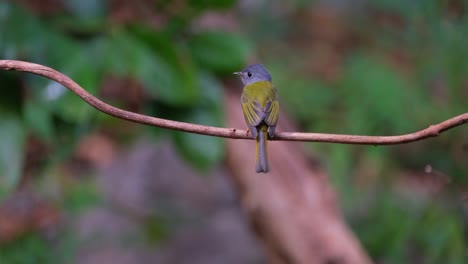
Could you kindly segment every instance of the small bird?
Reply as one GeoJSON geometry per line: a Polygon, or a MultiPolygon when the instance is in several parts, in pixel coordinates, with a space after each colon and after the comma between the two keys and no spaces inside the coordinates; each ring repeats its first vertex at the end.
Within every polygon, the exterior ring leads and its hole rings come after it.
{"type": "Polygon", "coordinates": [[[267,173],[269,170],[269,166],[267,152],[267,132],[270,137],[274,136],[279,114],[279,105],[277,91],[273,84],[271,75],[262,64],[253,64],[245,68],[239,72],[234,72],[234,74],[239,75],[244,86],[241,98],[242,108],[245,120],[248,126],[248,130],[256,140],[256,173],[267,173]]]}

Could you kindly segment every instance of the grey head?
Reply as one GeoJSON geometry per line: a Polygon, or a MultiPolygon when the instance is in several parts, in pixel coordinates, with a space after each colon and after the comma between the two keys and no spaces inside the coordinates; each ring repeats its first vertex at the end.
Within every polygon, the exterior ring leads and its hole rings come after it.
{"type": "Polygon", "coordinates": [[[272,82],[272,78],[271,75],[265,67],[261,64],[254,64],[248,66],[241,71],[239,72],[234,72],[234,74],[239,75],[241,79],[244,86],[257,82],[262,81],[267,81],[272,82]]]}

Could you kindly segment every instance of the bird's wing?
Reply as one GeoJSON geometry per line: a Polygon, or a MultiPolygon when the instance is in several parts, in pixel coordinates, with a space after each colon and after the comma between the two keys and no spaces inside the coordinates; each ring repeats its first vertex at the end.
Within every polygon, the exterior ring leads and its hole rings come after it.
{"type": "Polygon", "coordinates": [[[242,95],[241,99],[242,101],[242,105],[244,117],[249,128],[253,136],[256,137],[257,133],[256,125],[257,127],[265,118],[265,113],[260,104],[256,101],[252,99],[249,99],[246,95],[242,95]]]}
{"type": "Polygon", "coordinates": [[[278,122],[279,110],[279,104],[278,100],[275,99],[267,102],[264,109],[265,116],[264,120],[267,125],[272,126],[276,126],[277,122],[278,122]]]}
{"type": "Polygon", "coordinates": [[[269,127],[268,134],[269,132],[270,137],[273,137],[275,132],[277,121],[278,123],[279,111],[279,104],[277,92],[275,87],[273,86],[271,90],[269,90],[267,98],[268,98],[263,109],[263,110],[265,114],[264,121],[269,127]]]}

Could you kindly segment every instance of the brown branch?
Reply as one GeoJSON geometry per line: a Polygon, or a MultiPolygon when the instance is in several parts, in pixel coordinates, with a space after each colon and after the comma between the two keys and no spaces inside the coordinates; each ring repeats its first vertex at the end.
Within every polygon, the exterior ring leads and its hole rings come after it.
{"type": "MultiPolygon", "coordinates": [[[[0,69],[11,71],[17,71],[28,72],[46,77],[61,84],[76,94],[89,104],[98,110],[115,117],[138,123],[164,128],[205,135],[222,137],[236,139],[252,139],[245,130],[233,128],[223,128],[207,126],[175,121],[152,117],[120,109],[107,104],[93,96],[68,77],[63,74],[48,67],[41,65],[27,62],[12,60],[0,60],[0,69]]],[[[395,136],[363,136],[339,134],[309,133],[287,132],[277,132],[272,140],[314,142],[321,142],[340,143],[370,145],[384,145],[399,144],[417,141],[437,136],[441,133],[454,127],[462,125],[468,122],[468,113],[465,113],[419,131],[413,133],[395,136]]]]}

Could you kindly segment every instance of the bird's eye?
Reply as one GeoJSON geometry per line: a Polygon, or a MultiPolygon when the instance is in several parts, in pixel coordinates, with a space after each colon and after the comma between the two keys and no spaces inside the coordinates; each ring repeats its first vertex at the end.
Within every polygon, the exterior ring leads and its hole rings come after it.
{"type": "Polygon", "coordinates": [[[252,77],[252,73],[250,72],[248,72],[247,75],[248,77],[252,77]]]}

